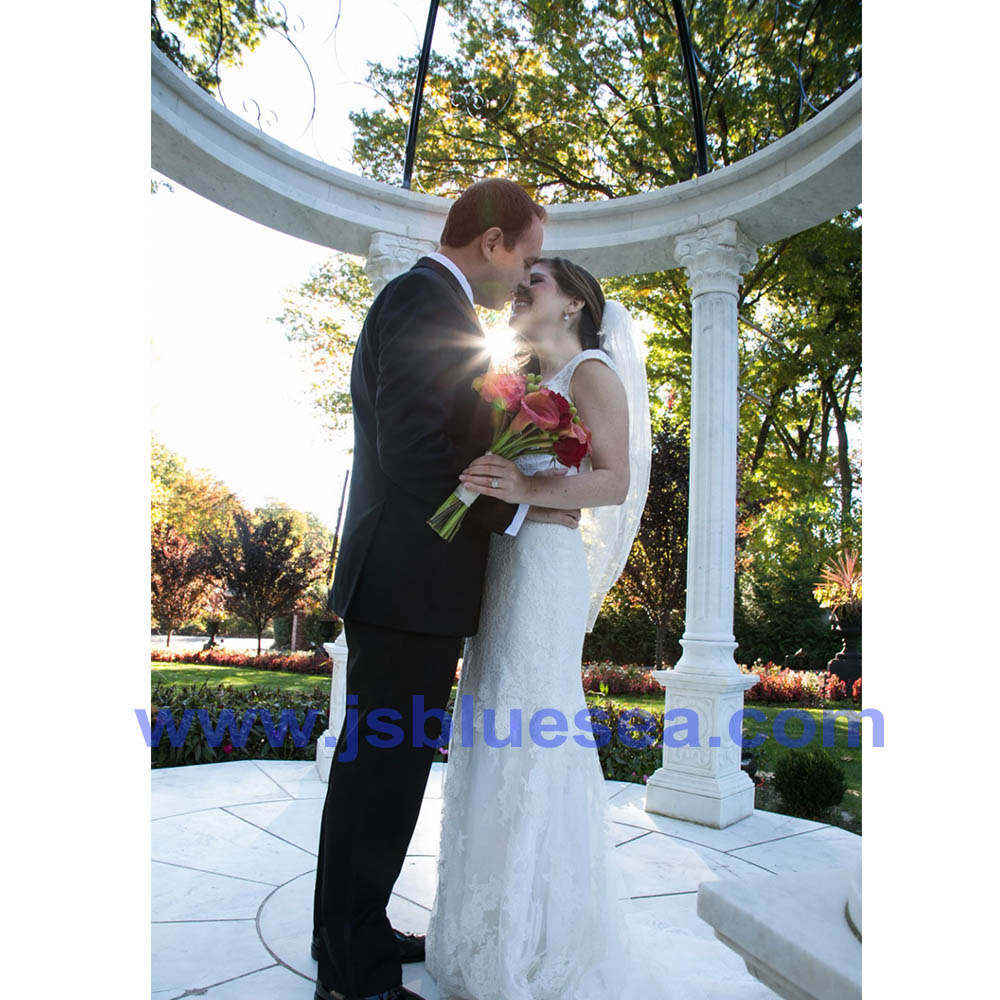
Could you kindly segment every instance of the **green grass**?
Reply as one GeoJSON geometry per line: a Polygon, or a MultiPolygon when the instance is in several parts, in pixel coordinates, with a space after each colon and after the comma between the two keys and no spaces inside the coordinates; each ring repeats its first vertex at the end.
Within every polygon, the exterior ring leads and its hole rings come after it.
{"type": "MultiPolygon", "coordinates": [[[[848,746],[848,720],[842,716],[833,720],[833,745],[826,748],[841,765],[844,773],[846,788],[845,795],[838,808],[848,814],[840,817],[835,806],[833,817],[823,817],[824,821],[861,833],[862,815],[862,747],[871,741],[871,723],[861,725],[858,746],[848,746]]],[[[747,707],[756,708],[765,714],[767,720],[759,722],[750,718],[745,719],[745,727],[748,734],[764,733],[768,738],[758,751],[759,770],[765,774],[765,786],[757,791],[756,806],[766,810],[782,811],[769,779],[779,756],[786,752],[795,752],[795,748],[785,748],[776,739],[773,723],[778,714],[791,708],[808,713],[814,719],[815,729],[813,738],[807,747],[823,748],[823,709],[788,705],[759,704],[747,703],[747,707]]],[[[795,741],[803,735],[805,723],[801,716],[788,715],[786,719],[785,733],[789,741],[795,741]]],[[[851,710],[858,708],[852,701],[842,701],[828,704],[826,711],[838,708],[851,710]]]]}
{"type": "Polygon", "coordinates": [[[244,689],[264,687],[303,694],[309,693],[318,687],[328,694],[330,687],[330,676],[325,674],[309,675],[286,672],[259,670],[226,666],[163,663],[152,661],[151,666],[151,682],[181,685],[199,685],[206,682],[212,687],[222,684],[244,689]]]}
{"type": "MultiPolygon", "coordinates": [[[[305,694],[318,688],[325,694],[329,692],[329,675],[310,675],[220,666],[151,662],[152,683],[159,681],[170,684],[225,684],[240,688],[263,687],[305,694]]],[[[745,707],[759,709],[766,717],[765,722],[746,718],[745,727],[748,734],[762,733],[768,737],[758,753],[758,768],[765,776],[765,786],[757,789],[755,803],[758,808],[774,811],[783,811],[770,780],[778,756],[786,750],[774,736],[774,721],[780,713],[789,709],[808,712],[815,722],[815,732],[810,747],[821,747],[823,738],[822,718],[824,709],[789,705],[746,702],[745,707]]],[[[847,815],[842,817],[836,809],[824,821],[861,833],[862,806],[862,746],[870,742],[870,723],[863,725],[859,747],[848,747],[847,718],[837,718],[834,723],[834,745],[828,749],[842,765],[847,789],[840,807],[847,815]]],[[[611,695],[607,699],[621,706],[663,711],[663,695],[611,695]]],[[[792,741],[802,736],[804,723],[801,717],[787,716],[786,735],[792,741]]],[[[827,710],[857,708],[851,700],[828,703],[827,710]]],[[[600,695],[587,694],[588,704],[603,701],[600,695]]]]}

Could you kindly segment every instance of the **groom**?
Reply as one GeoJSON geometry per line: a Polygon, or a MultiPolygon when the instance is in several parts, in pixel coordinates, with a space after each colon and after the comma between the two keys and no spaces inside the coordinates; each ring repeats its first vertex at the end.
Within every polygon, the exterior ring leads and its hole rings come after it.
{"type": "Polygon", "coordinates": [[[578,512],[519,507],[480,496],[453,541],[443,541],[425,522],[458,483],[458,475],[490,446],[490,412],[470,386],[490,363],[473,303],[501,310],[541,252],[545,212],[514,182],[493,178],[472,185],[450,208],[438,252],[426,256],[384,288],[369,310],[354,352],[351,381],[355,442],[350,496],[329,606],[344,620],[348,649],[348,716],[335,751],[322,819],[315,890],[313,951],[319,965],[314,1000],[402,1000],[418,996],[401,986],[401,961],[423,960],[423,938],[394,931],[385,910],[415,826],[464,637],[477,632],[490,532],[515,534],[525,517],[575,526],[578,512]],[[394,725],[403,731],[402,742],[386,738],[394,725]]]}

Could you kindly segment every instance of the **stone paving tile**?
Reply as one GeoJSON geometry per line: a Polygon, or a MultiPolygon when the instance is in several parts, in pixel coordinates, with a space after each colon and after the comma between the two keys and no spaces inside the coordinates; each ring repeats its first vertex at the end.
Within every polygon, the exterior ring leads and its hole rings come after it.
{"type": "Polygon", "coordinates": [[[300,873],[315,866],[314,857],[306,850],[288,844],[220,808],[192,814],[167,818],[154,822],[152,832],[152,860],[182,865],[190,868],[279,884],[300,873]]]}

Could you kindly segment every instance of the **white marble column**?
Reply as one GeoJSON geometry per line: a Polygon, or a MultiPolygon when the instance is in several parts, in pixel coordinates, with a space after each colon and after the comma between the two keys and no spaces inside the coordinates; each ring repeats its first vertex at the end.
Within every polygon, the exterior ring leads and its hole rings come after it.
{"type": "Polygon", "coordinates": [[[733,630],[738,415],[738,330],[737,297],[742,275],[757,262],[755,249],[732,220],[676,237],[675,256],[687,272],[692,298],[692,402],[686,615],[682,657],[674,668],[653,674],[665,688],[665,711],[685,710],[697,717],[697,732],[682,730],[683,719],[667,716],[666,727],[687,738],[688,746],[664,746],[663,765],[648,779],[646,810],[720,828],[753,814],[754,782],[740,768],[741,748],[730,736],[730,718],[742,708],[744,692],[756,683],[756,676],[741,674],[733,656],[736,645],[733,630]]]}
{"type": "MultiPolygon", "coordinates": [[[[391,279],[409,269],[422,256],[436,249],[436,244],[384,232],[374,232],[371,238],[365,270],[373,285],[373,292],[376,296],[391,279]]],[[[331,682],[331,693],[328,726],[317,741],[316,752],[317,770],[322,781],[328,781],[335,746],[342,727],[346,711],[347,643],[343,629],[336,642],[323,644],[333,663],[331,682]]]]}

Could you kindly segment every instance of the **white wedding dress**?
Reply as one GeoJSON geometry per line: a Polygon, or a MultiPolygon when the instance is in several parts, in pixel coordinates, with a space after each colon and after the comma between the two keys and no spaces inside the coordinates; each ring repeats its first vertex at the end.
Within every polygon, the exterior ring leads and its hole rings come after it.
{"type": "MultiPolygon", "coordinates": [[[[686,929],[637,923],[621,903],[610,824],[605,817],[607,793],[596,749],[576,742],[590,732],[576,721],[586,707],[581,678],[581,656],[592,592],[581,531],[525,520],[517,536],[492,535],[478,633],[466,641],[445,773],[437,890],[426,938],[426,965],[444,1000],[603,1000],[638,996],[655,1000],[773,1000],[775,994],[750,976],[721,942],[696,936],[686,929]],[[533,714],[556,709],[565,720],[566,741],[559,747],[537,745],[556,736],[555,717],[547,715],[538,741],[528,730],[533,714]],[[493,744],[507,740],[520,711],[522,745],[490,746],[484,740],[484,723],[493,744]],[[727,953],[729,974],[719,974],[719,950],[727,953]],[[465,708],[472,697],[471,727],[465,708]]],[[[614,367],[606,353],[590,349],[578,355],[546,383],[569,399],[570,378],[580,361],[594,356],[614,367]]],[[[526,456],[516,462],[526,475],[553,464],[548,456],[526,456]]]]}

